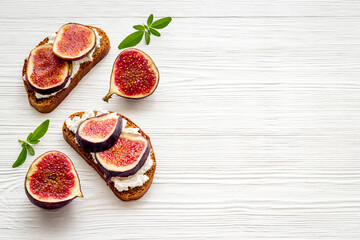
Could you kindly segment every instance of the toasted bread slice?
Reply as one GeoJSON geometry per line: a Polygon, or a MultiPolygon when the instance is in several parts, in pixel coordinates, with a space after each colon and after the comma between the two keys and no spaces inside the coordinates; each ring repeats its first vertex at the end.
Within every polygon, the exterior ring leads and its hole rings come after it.
{"type": "MultiPolygon", "coordinates": [[[[68,95],[72,90],[89,71],[101,60],[107,55],[110,49],[110,41],[108,37],[105,32],[101,29],[93,26],[87,26],[97,30],[98,34],[101,36],[100,45],[94,52],[92,56],[93,60],[81,64],[79,70],[71,80],[69,86],[63,89],[59,92],[53,95],[48,98],[37,99],[34,91],[29,88],[28,84],[24,81],[24,85],[27,92],[30,105],[40,112],[44,113],[48,113],[54,110],[68,95]]],[[[27,61],[25,58],[22,72],[22,76],[26,75],[27,61]]],[[[43,45],[49,41],[48,37],[38,44],[38,46],[43,45]]]]}
{"type": "MultiPolygon", "coordinates": [[[[139,127],[128,118],[118,114],[120,116],[127,121],[126,128],[139,128],[139,132],[142,136],[146,138],[150,144],[151,149],[150,154],[152,161],[153,159],[153,164],[151,168],[145,173],[149,178],[149,180],[145,182],[142,186],[131,188],[129,190],[120,192],[114,187],[114,183],[112,182],[108,185],[117,197],[124,201],[136,200],[140,198],[147,192],[151,185],[153,180],[156,167],[156,160],[152,145],[149,136],[144,133],[139,127]]],[[[106,177],[104,173],[100,168],[94,161],[90,153],[86,151],[77,144],[75,140],[75,134],[67,128],[66,124],[64,121],[62,132],[63,130],[63,136],[67,143],[90,165],[94,168],[103,179],[106,182],[106,177]]],[[[78,112],[69,116],[70,119],[72,119],[76,116],[81,117],[85,112],[78,112]]],[[[95,114],[98,112],[94,110],[95,114]]]]}

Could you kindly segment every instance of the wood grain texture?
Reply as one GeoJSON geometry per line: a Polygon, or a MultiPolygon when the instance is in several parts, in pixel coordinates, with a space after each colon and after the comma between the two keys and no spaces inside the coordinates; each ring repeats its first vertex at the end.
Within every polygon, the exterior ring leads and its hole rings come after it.
{"type": "Polygon", "coordinates": [[[145,1],[121,2],[112,0],[96,1],[14,1],[3,2],[0,11],[0,96],[1,100],[0,137],[2,156],[0,163],[0,235],[2,239],[252,239],[359,239],[360,205],[360,65],[359,61],[360,49],[360,2],[351,0],[239,1],[145,1]],[[61,134],[62,123],[69,114],[87,109],[106,109],[119,112],[135,121],[151,138],[157,158],[157,170],[153,184],[148,193],[139,201],[127,203],[118,200],[88,165],[64,141],[61,134]],[[86,76],[57,109],[48,114],[41,114],[29,106],[21,79],[21,71],[23,60],[38,42],[66,22],[77,22],[100,27],[109,35],[112,46],[110,54],[86,76]],[[49,131],[36,148],[36,155],[52,149],[63,151],[72,159],[79,175],[85,198],[75,200],[65,208],[50,212],[34,207],[28,200],[23,189],[24,176],[34,157],[29,157],[21,168],[10,169],[21,148],[16,139],[23,138],[46,118],[52,119],[49,131]],[[149,47],[142,44],[138,46],[152,57],[160,70],[160,83],[155,93],[148,98],[138,101],[113,97],[108,104],[100,100],[107,91],[113,61],[119,52],[116,47],[131,30],[132,25],[143,22],[151,12],[157,17],[174,16],[173,22],[162,33],[162,38],[153,38],[149,47]]]}

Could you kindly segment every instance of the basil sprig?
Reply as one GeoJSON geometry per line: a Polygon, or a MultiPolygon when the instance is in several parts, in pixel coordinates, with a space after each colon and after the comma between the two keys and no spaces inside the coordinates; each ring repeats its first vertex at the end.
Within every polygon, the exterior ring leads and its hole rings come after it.
{"type": "Polygon", "coordinates": [[[30,144],[34,145],[40,142],[40,138],[42,138],[46,133],[48,129],[50,121],[51,120],[47,119],[36,128],[34,132],[30,133],[27,138],[26,141],[19,139],[18,141],[21,143],[22,149],[17,159],[11,167],[15,168],[23,164],[25,161],[28,153],[32,156],[36,154],[34,149],[30,144]]]}
{"type": "Polygon", "coordinates": [[[145,35],[145,39],[146,45],[149,45],[150,41],[150,36],[153,35],[159,37],[162,35],[155,29],[162,29],[166,27],[171,21],[172,19],[171,17],[167,17],[159,19],[154,22],[153,21],[153,14],[152,14],[148,17],[147,22],[147,24],[138,25],[134,25],[133,28],[138,31],[132,33],[125,38],[119,45],[117,48],[122,49],[135,46],[139,43],[140,43],[144,35],[145,35]]]}

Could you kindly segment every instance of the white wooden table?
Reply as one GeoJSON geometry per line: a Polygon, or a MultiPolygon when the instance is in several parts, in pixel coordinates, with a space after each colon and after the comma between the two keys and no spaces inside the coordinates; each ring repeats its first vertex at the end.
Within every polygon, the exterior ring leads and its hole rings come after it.
{"type": "Polygon", "coordinates": [[[293,0],[168,1],[27,1],[0,1],[0,95],[1,99],[0,138],[2,156],[0,163],[0,239],[281,239],[360,239],[360,2],[356,0],[293,0]],[[152,139],[158,163],[155,179],[148,193],[139,201],[123,202],[116,198],[103,181],[63,139],[61,129],[64,119],[72,113],[86,109],[108,109],[124,114],[140,125],[152,139]],[[88,74],[57,109],[49,114],[41,114],[29,106],[21,78],[21,71],[24,59],[38,42],[66,22],[76,22],[97,26],[105,30],[111,39],[112,48],[108,56],[88,74]],[[23,166],[15,169],[10,168],[21,150],[17,138],[23,138],[47,117],[51,120],[49,131],[36,147],[36,156],[46,151],[56,149],[64,152],[72,159],[78,171],[85,198],[75,200],[69,205],[56,211],[46,211],[32,205],[25,195],[23,181],[29,166],[36,157],[29,157],[23,166]],[[107,92],[112,64],[119,51],[116,47],[124,37],[132,31],[132,25],[143,23],[151,12],[157,17],[173,16],[173,22],[161,32],[162,38],[152,38],[149,46],[142,44],[138,46],[152,57],[160,70],[160,84],[155,93],[146,99],[135,101],[113,96],[108,104],[100,100],[107,92]]]}

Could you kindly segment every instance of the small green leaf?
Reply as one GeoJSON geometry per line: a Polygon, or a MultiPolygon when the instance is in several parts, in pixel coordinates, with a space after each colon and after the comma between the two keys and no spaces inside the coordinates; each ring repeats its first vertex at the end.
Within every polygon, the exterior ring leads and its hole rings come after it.
{"type": "Polygon", "coordinates": [[[158,31],[152,28],[150,28],[150,32],[154,35],[158,37],[162,36],[161,35],[158,31]]]}
{"type": "Polygon", "coordinates": [[[150,28],[148,27],[150,26],[144,25],[145,28],[148,32],[150,28]]]}
{"type": "Polygon", "coordinates": [[[27,150],[31,156],[34,156],[35,154],[34,148],[30,145],[28,144],[24,145],[26,146],[27,150]]]}
{"type": "Polygon", "coordinates": [[[15,168],[21,165],[25,162],[27,155],[27,148],[25,147],[23,147],[22,150],[19,155],[17,159],[12,166],[12,168],[15,168]]]}
{"type": "Polygon", "coordinates": [[[149,45],[150,41],[150,34],[147,32],[145,32],[145,37],[146,45],[149,45]]]}
{"type": "Polygon", "coordinates": [[[153,14],[152,14],[148,17],[147,21],[147,25],[150,26],[152,24],[153,20],[153,14]]]}
{"type": "Polygon", "coordinates": [[[38,140],[30,140],[28,141],[29,143],[34,145],[35,144],[39,143],[41,141],[37,139],[38,140]]]}
{"type": "Polygon", "coordinates": [[[46,120],[38,126],[32,134],[29,140],[29,141],[32,140],[37,140],[44,136],[48,129],[50,120],[48,119],[46,120]]]}
{"type": "Polygon", "coordinates": [[[158,29],[162,29],[164,28],[171,22],[172,18],[170,17],[167,17],[157,20],[156,21],[152,23],[150,27],[158,29]]]}
{"type": "Polygon", "coordinates": [[[131,47],[136,45],[142,40],[144,33],[144,31],[138,31],[129,35],[119,44],[118,48],[121,49],[131,47]]]}
{"type": "Polygon", "coordinates": [[[31,138],[33,134],[34,133],[30,133],[27,138],[27,140],[28,142],[31,138]]]}
{"type": "Polygon", "coordinates": [[[145,29],[144,26],[140,25],[134,25],[133,27],[134,29],[143,31],[145,29]]]}

